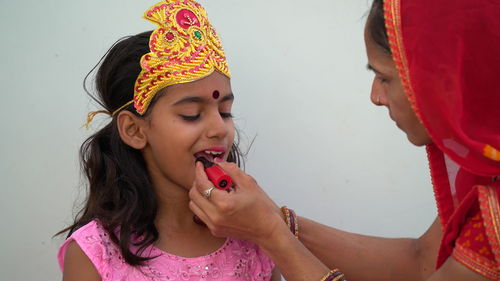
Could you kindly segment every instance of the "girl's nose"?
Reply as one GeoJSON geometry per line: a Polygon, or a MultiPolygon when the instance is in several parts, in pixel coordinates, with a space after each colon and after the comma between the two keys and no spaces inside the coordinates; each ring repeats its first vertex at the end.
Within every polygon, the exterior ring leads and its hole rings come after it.
{"type": "Polygon", "coordinates": [[[212,138],[221,138],[225,137],[228,133],[229,127],[230,127],[222,117],[219,112],[218,112],[211,114],[209,122],[207,126],[207,137],[212,138]]]}

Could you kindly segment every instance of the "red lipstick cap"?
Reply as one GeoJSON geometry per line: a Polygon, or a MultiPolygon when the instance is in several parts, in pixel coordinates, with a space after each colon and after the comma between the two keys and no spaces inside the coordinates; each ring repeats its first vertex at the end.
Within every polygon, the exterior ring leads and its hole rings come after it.
{"type": "Polygon", "coordinates": [[[228,190],[232,185],[232,181],[231,177],[224,172],[221,168],[208,160],[202,157],[200,157],[195,160],[202,162],[204,166],[205,171],[209,180],[213,183],[215,187],[221,190],[228,190]]]}

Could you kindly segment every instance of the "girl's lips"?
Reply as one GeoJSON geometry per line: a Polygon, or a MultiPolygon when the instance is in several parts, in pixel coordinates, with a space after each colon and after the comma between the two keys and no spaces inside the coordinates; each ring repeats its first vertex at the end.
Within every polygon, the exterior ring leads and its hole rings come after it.
{"type": "Polygon", "coordinates": [[[223,159],[225,154],[227,150],[223,147],[211,147],[198,152],[194,154],[195,159],[199,157],[202,157],[212,162],[214,162],[215,158],[218,158],[223,159]]]}
{"type": "Polygon", "coordinates": [[[214,160],[214,156],[203,152],[199,152],[195,154],[194,157],[196,159],[200,157],[204,158],[211,162],[215,161],[214,160]]]}

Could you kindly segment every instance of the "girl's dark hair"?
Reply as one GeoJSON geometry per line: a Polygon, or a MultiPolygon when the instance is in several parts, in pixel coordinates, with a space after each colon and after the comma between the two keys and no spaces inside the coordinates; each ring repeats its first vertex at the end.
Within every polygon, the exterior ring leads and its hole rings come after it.
{"type": "Polygon", "coordinates": [[[367,30],[369,34],[376,44],[389,54],[391,54],[389,42],[387,35],[384,17],[383,0],[374,0],[371,7],[368,17],[367,24],[367,30]]]}
{"type": "MultiPolygon", "coordinates": [[[[146,248],[158,240],[158,232],[153,222],[157,213],[157,200],[141,152],[126,145],[121,139],[118,132],[116,117],[110,123],[84,141],[80,149],[80,157],[82,169],[88,180],[88,192],[84,207],[77,214],[72,224],[55,235],[59,235],[69,231],[68,236],[81,227],[93,220],[98,220],[107,232],[113,241],[120,249],[122,256],[129,265],[142,265],[144,261],[152,259],[141,255],[146,248]],[[131,252],[131,246],[137,246],[137,251],[131,252]]],[[[98,64],[84,79],[84,88],[87,93],[108,112],[113,112],[128,102],[132,100],[135,81],[141,71],[140,58],[149,51],[149,40],[151,31],[120,39],[111,47],[98,64]],[[98,97],[93,96],[87,89],[85,83],[96,67],[99,67],[95,79],[95,87],[98,97]]],[[[237,144],[233,144],[227,161],[240,165],[241,157],[237,144]]],[[[135,113],[133,105],[129,105],[124,109],[135,113]]],[[[153,107],[155,100],[154,98],[149,108],[153,107]]]]}

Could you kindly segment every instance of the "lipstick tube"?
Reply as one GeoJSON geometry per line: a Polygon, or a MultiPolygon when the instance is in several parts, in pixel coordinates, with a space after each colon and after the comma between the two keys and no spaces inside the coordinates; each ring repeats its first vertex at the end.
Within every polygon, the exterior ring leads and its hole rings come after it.
{"type": "Polygon", "coordinates": [[[202,157],[199,157],[195,160],[202,162],[206,173],[208,178],[214,185],[217,189],[224,190],[229,190],[230,187],[231,189],[232,184],[232,180],[230,176],[225,173],[220,167],[206,159],[202,157]]]}

